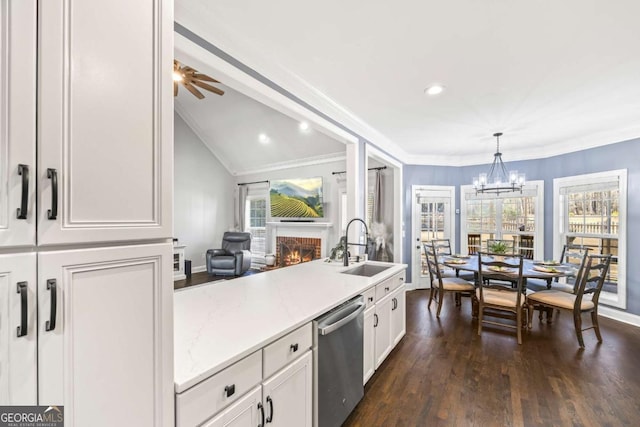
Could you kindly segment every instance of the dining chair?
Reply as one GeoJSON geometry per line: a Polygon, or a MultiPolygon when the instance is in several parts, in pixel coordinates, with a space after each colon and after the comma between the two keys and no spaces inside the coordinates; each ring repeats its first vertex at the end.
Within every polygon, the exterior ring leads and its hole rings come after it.
{"type": "Polygon", "coordinates": [[[534,257],[534,236],[528,235],[520,235],[519,238],[519,253],[523,255],[525,259],[530,259],[531,261],[534,257]]]}
{"type": "Polygon", "coordinates": [[[451,256],[452,254],[450,239],[432,239],[431,243],[433,246],[434,250],[438,257],[438,261],[440,266],[441,273],[443,277],[458,277],[458,272],[452,269],[442,265],[441,261],[443,256],[451,256]]]}
{"type": "Polygon", "coordinates": [[[442,307],[444,295],[447,292],[456,294],[456,306],[461,305],[459,294],[467,294],[473,296],[475,289],[474,284],[458,277],[445,277],[442,272],[437,254],[436,248],[433,243],[429,244],[425,243],[423,246],[425,251],[430,279],[430,292],[428,306],[429,310],[432,301],[437,297],[437,303],[438,307],[436,315],[439,318],[442,307]]]}
{"type": "Polygon", "coordinates": [[[523,322],[523,310],[526,310],[526,299],[524,293],[523,276],[523,255],[511,255],[507,258],[502,254],[478,252],[478,288],[476,292],[478,308],[478,335],[482,335],[483,323],[491,325],[516,329],[517,339],[518,344],[522,344],[522,328],[527,324],[523,322]],[[504,318],[515,321],[514,326],[503,322],[485,319],[485,316],[504,318]]]}
{"type": "Polygon", "coordinates": [[[475,255],[480,250],[481,244],[481,235],[479,234],[468,234],[467,237],[468,254],[471,255],[475,255]]]}
{"type": "Polygon", "coordinates": [[[599,297],[609,269],[612,255],[607,255],[588,255],[586,263],[578,274],[579,283],[575,294],[555,289],[542,290],[527,295],[527,303],[529,310],[528,327],[532,328],[532,306],[539,306],[572,311],[577,339],[580,347],[584,349],[584,342],[582,332],[590,329],[594,329],[598,342],[602,342],[598,321],[598,307],[599,297]],[[582,317],[583,313],[591,313],[592,326],[582,329],[582,317]]]}

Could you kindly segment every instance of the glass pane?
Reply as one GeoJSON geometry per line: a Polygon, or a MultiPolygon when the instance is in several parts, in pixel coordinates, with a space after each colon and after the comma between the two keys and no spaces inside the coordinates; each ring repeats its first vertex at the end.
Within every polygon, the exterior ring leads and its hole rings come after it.
{"type": "MultiPolygon", "coordinates": [[[[419,200],[420,218],[420,243],[423,248],[425,243],[430,244],[432,239],[437,239],[448,238],[445,235],[445,214],[446,207],[444,202],[439,202],[423,201],[419,200]]],[[[427,277],[429,276],[424,250],[421,250],[421,277],[427,277]]]]}

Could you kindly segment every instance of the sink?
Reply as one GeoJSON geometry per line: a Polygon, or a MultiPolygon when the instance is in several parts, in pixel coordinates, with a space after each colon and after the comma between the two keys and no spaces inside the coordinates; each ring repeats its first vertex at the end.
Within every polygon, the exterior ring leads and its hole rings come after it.
{"type": "Polygon", "coordinates": [[[356,267],[342,272],[342,273],[347,274],[367,277],[371,277],[381,272],[391,268],[391,266],[386,266],[370,264],[363,264],[356,267]]]}

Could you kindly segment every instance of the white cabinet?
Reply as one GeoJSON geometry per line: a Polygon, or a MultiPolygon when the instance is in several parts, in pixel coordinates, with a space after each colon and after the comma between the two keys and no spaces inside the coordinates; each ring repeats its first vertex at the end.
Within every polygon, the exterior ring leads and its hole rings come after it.
{"type": "Polygon", "coordinates": [[[312,427],[312,354],[309,349],[306,354],[287,366],[245,395],[240,398],[233,404],[203,424],[204,427],[252,427],[269,424],[275,427],[312,427]]]}
{"type": "Polygon", "coordinates": [[[375,368],[377,369],[385,359],[392,349],[391,332],[391,320],[392,296],[390,294],[376,303],[376,310],[374,315],[375,339],[375,368]]]}
{"type": "Polygon", "coordinates": [[[363,340],[363,385],[369,380],[375,371],[375,305],[373,305],[366,309],[364,313],[363,340]]]}
{"type": "Polygon", "coordinates": [[[264,417],[264,412],[262,404],[262,387],[258,386],[248,393],[228,408],[223,411],[219,414],[203,424],[202,427],[254,427],[259,425],[263,425],[263,421],[260,417],[264,417]]]}
{"type": "Polygon", "coordinates": [[[0,246],[6,255],[0,255],[0,404],[65,405],[65,426],[122,425],[121,413],[127,416],[126,424],[163,426],[173,424],[173,383],[171,243],[143,245],[149,240],[169,239],[172,234],[172,174],[173,103],[171,76],[173,25],[173,3],[169,0],[88,2],[65,0],[0,0],[0,173],[0,246]],[[138,242],[122,247],[95,248],[99,242],[138,242]],[[16,322],[27,325],[27,336],[17,337],[16,322]],[[22,317],[24,296],[28,311],[26,321],[22,317]],[[18,282],[28,283],[22,293],[18,282]]]}
{"type": "Polygon", "coordinates": [[[36,132],[36,0],[1,0],[0,5],[0,82],[0,132],[0,247],[19,246],[35,245],[35,229],[36,132]]]}
{"type": "Polygon", "coordinates": [[[364,314],[363,383],[365,384],[405,334],[406,330],[406,315],[404,277],[404,271],[387,279],[365,292],[365,296],[375,293],[375,304],[370,304],[364,314]]]}
{"type": "Polygon", "coordinates": [[[305,355],[301,357],[268,379],[263,382],[263,404],[265,412],[265,421],[275,427],[312,427],[312,403],[313,384],[312,351],[307,351],[305,355]]]}
{"type": "Polygon", "coordinates": [[[172,79],[173,33],[172,4],[171,0],[151,0],[144,2],[133,2],[126,0],[96,1],[47,0],[38,2],[38,96],[37,100],[38,168],[33,174],[38,184],[38,245],[46,245],[88,242],[125,241],[171,237],[172,223],[172,168],[173,108],[172,79]]]}
{"type": "Polygon", "coordinates": [[[37,357],[36,292],[36,255],[32,253],[20,254],[0,255],[0,406],[7,405],[35,405],[37,401],[37,357]]]}
{"type": "Polygon", "coordinates": [[[122,414],[126,414],[128,425],[168,425],[171,420],[173,400],[172,380],[173,376],[172,341],[172,288],[165,285],[171,282],[171,243],[160,244],[49,252],[38,253],[38,335],[38,391],[40,405],[65,405],[65,426],[111,426],[122,424],[122,414]],[[105,411],[104,408],[120,408],[116,411],[105,411]]]}
{"type": "Polygon", "coordinates": [[[186,278],[185,269],[185,250],[186,246],[182,245],[173,245],[173,280],[182,280],[186,278]]]}
{"type": "Polygon", "coordinates": [[[406,291],[404,286],[400,286],[392,293],[391,320],[391,340],[393,348],[402,338],[406,332],[406,306],[405,302],[406,291]]]}

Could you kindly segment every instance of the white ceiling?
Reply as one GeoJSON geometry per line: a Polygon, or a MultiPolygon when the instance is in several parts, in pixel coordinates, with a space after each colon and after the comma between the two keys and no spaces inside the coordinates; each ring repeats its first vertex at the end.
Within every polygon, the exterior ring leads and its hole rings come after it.
{"type": "MultiPolygon", "coordinates": [[[[201,89],[206,98],[199,100],[180,85],[174,108],[232,175],[238,175],[293,166],[300,166],[307,160],[315,162],[322,160],[327,161],[345,158],[345,145],[313,129],[303,132],[299,128],[299,122],[222,84],[213,84],[226,92],[222,97],[201,89]],[[269,143],[263,143],[258,139],[261,132],[269,137],[269,143]]],[[[216,78],[210,70],[201,68],[197,70],[216,78]]]]}
{"type": "Polygon", "coordinates": [[[406,163],[462,165],[490,162],[495,147],[494,132],[502,131],[501,145],[505,161],[543,157],[640,137],[640,3],[636,0],[543,0],[535,1],[513,0],[396,0],[303,2],[291,0],[254,1],[240,0],[176,0],[176,21],[406,163]],[[422,91],[434,81],[446,85],[444,94],[427,98],[422,91]]]}

